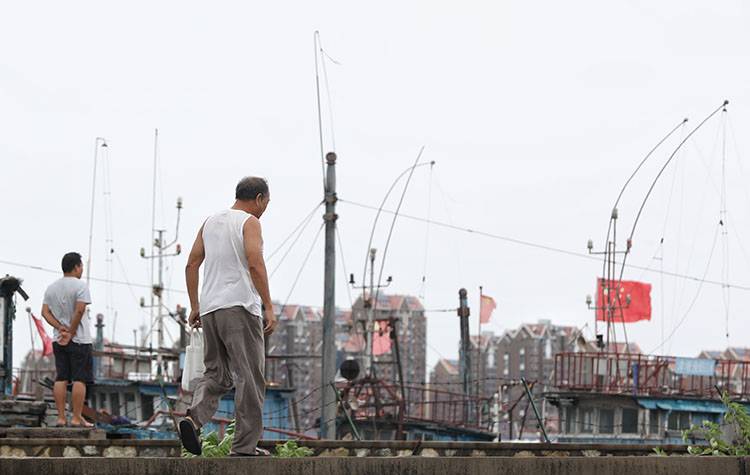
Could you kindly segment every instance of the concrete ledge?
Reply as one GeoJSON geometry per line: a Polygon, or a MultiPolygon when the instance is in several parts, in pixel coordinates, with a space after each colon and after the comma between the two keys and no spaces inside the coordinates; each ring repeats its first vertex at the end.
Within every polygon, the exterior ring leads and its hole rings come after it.
{"type": "Polygon", "coordinates": [[[179,474],[192,475],[230,473],[234,475],[250,474],[277,475],[296,475],[300,473],[334,475],[348,475],[447,474],[458,473],[464,475],[516,474],[521,475],[552,474],[571,475],[615,475],[668,474],[691,475],[719,474],[726,475],[749,475],[747,469],[747,459],[731,457],[601,457],[597,458],[565,457],[506,458],[502,457],[442,458],[408,457],[397,458],[315,457],[296,459],[252,458],[193,459],[167,458],[93,459],[89,458],[57,459],[22,459],[0,458],[0,473],[7,475],[16,475],[36,473],[47,475],[68,474],[84,475],[105,473],[109,475],[150,475],[179,474]]]}
{"type": "MultiPolygon", "coordinates": [[[[687,455],[687,445],[615,444],[589,444],[555,443],[551,444],[535,443],[460,442],[450,441],[337,441],[329,440],[299,440],[298,445],[311,448],[316,456],[408,456],[412,455],[449,457],[454,456],[514,456],[518,457],[551,456],[584,456],[588,457],[607,456],[655,455],[654,448],[658,447],[669,455],[687,455]]],[[[261,441],[259,445],[270,450],[274,448],[278,441],[261,441]]]]}
{"type": "MultiPolygon", "coordinates": [[[[172,440],[147,440],[125,439],[114,440],[90,439],[41,439],[19,438],[0,439],[0,457],[13,457],[17,458],[38,457],[180,457],[180,446],[178,441],[172,440]]],[[[1,469],[0,473],[4,473],[1,469]]]]}
{"type": "MultiPolygon", "coordinates": [[[[411,456],[432,457],[567,457],[650,456],[655,455],[652,445],[584,444],[495,443],[485,442],[430,442],[408,441],[324,441],[298,441],[299,445],[312,449],[315,456],[324,457],[407,457],[411,456]]],[[[37,438],[25,437],[21,438],[0,438],[0,457],[180,457],[180,443],[176,440],[154,439],[149,440],[129,439],[37,438]]],[[[666,455],[686,455],[686,445],[660,446],[666,455]]],[[[273,451],[280,441],[261,441],[260,446],[273,451]]]]}
{"type": "Polygon", "coordinates": [[[0,438],[23,438],[46,439],[60,438],[69,439],[107,439],[106,431],[95,429],[73,428],[47,428],[37,427],[29,428],[23,427],[21,428],[0,428],[0,438]]]}

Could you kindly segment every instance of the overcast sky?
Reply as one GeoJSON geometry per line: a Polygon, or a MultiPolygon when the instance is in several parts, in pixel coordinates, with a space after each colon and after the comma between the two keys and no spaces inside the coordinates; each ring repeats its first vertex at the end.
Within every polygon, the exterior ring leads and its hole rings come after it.
{"type": "MultiPolygon", "coordinates": [[[[106,137],[109,147],[98,168],[92,277],[108,276],[106,221],[111,216],[114,255],[110,276],[133,286],[92,282],[93,313],[106,312],[106,335],[131,344],[134,329],[149,322],[137,299],[148,296],[148,265],[137,253],[150,237],[153,129],[160,131],[157,220],[173,238],[175,197],[185,199],[179,239],[187,250],[205,217],[232,204],[234,184],[242,175],[265,175],[271,184],[272,203],[262,222],[269,253],[322,198],[315,90],[313,32],[319,29],[326,53],[339,64],[326,60],[330,101],[322,83],[326,151],[336,146],[339,198],[377,206],[395,177],[413,162],[420,147],[425,146],[423,160],[437,165],[416,170],[402,207],[404,213],[583,254],[589,237],[601,249],[611,208],[620,187],[647,151],[685,116],[691,121],[660,149],[629,188],[620,207],[620,247],[654,175],[685,134],[725,99],[731,100],[727,114],[719,114],[689,140],[657,184],[636,232],[630,263],[750,288],[750,194],[747,190],[750,146],[750,7],[742,1],[590,1],[554,2],[192,2],[5,2],[0,12],[0,155],[5,210],[0,241],[0,272],[23,277],[35,313],[54,273],[9,265],[8,261],[58,270],[61,256],[72,249],[86,254],[95,136],[106,137]],[[105,212],[103,160],[109,163],[112,214],[105,212]],[[716,232],[726,183],[727,235],[716,232]],[[106,310],[109,291],[113,310],[106,310]]],[[[422,295],[428,310],[456,307],[458,288],[467,287],[475,316],[480,285],[499,302],[489,329],[498,333],[544,317],[560,324],[588,325],[586,336],[593,337],[593,314],[585,305],[586,294],[593,294],[600,262],[400,218],[396,225],[384,272],[394,278],[390,291],[422,295]]],[[[721,286],[628,268],[624,277],[652,282],[653,319],[628,326],[628,337],[651,351],[683,321],[661,352],[682,355],[747,343],[750,291],[732,287],[723,297],[721,286]]],[[[373,212],[341,202],[338,221],[346,269],[361,278],[373,212]]],[[[322,220],[319,211],[271,280],[273,299],[284,302],[322,220]]],[[[453,312],[428,314],[428,364],[457,355],[458,321],[453,312]]],[[[322,305],[323,242],[318,239],[289,302],[322,305]]],[[[21,302],[14,332],[16,363],[30,347],[27,319],[21,302]]],[[[169,262],[165,282],[172,289],[183,290],[185,254],[169,262]]],[[[339,253],[336,300],[341,307],[351,304],[339,253]]],[[[374,246],[383,249],[391,217],[383,216],[374,246]]],[[[167,305],[188,304],[185,293],[167,292],[167,305]]],[[[387,206],[396,207],[398,191],[387,206]]]]}

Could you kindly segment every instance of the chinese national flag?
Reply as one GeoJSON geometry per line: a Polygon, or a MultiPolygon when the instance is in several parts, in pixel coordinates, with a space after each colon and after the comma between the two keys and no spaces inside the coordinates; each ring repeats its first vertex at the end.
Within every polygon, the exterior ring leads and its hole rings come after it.
{"type": "Polygon", "coordinates": [[[373,356],[379,356],[388,353],[391,349],[391,342],[392,342],[390,334],[391,330],[389,323],[385,320],[380,320],[375,322],[376,326],[373,333],[373,356]]]}
{"type": "Polygon", "coordinates": [[[37,329],[43,344],[43,356],[47,356],[53,354],[52,340],[46,332],[42,323],[40,319],[38,319],[32,314],[31,316],[37,329]]]}
{"type": "Polygon", "coordinates": [[[489,322],[492,314],[496,307],[496,301],[491,297],[486,295],[482,295],[480,302],[480,323],[485,324],[489,322]]]}
{"type": "Polygon", "coordinates": [[[606,307],[610,304],[613,308],[613,321],[628,323],[651,319],[651,300],[650,296],[651,284],[634,281],[606,281],[598,278],[597,283],[596,306],[596,320],[601,321],[606,321],[607,314],[606,307]],[[612,291],[612,297],[608,303],[607,297],[608,293],[612,291]],[[617,296],[619,293],[619,301],[617,296]]]}

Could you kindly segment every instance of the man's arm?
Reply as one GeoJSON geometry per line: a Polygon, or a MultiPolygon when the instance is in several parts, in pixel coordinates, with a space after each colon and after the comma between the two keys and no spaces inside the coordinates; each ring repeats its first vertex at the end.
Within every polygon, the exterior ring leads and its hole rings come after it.
{"type": "Polygon", "coordinates": [[[189,324],[195,327],[200,326],[199,299],[198,293],[199,279],[199,270],[205,258],[205,249],[202,235],[204,226],[201,227],[188,257],[187,264],[185,270],[186,282],[191,308],[189,319],[189,324]]]}
{"type": "Polygon", "coordinates": [[[66,327],[58,320],[56,318],[53,314],[49,308],[49,306],[45,303],[42,307],[41,313],[43,317],[47,323],[60,332],[68,331],[67,327],[66,327]]]}
{"type": "Polygon", "coordinates": [[[243,228],[243,241],[250,274],[253,283],[261,298],[264,309],[264,334],[269,335],[274,331],[277,324],[273,309],[273,305],[270,294],[267,272],[263,256],[263,244],[261,228],[258,218],[252,217],[245,221],[243,228]]]}
{"type": "Polygon", "coordinates": [[[69,331],[72,336],[75,336],[79,325],[88,303],[80,300],[76,302],[76,304],[73,315],[71,319],[71,323],[69,331]]]}

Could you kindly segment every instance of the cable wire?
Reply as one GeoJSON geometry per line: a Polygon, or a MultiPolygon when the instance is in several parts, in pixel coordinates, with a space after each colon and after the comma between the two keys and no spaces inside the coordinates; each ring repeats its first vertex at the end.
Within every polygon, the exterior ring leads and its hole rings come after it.
{"type": "MultiPolygon", "coordinates": [[[[451,224],[435,220],[428,220],[422,217],[402,213],[398,213],[401,217],[419,222],[425,222],[429,221],[432,225],[485,237],[523,246],[560,254],[584,259],[592,261],[600,261],[597,257],[587,254],[529,241],[471,228],[451,224]]],[[[632,264],[626,264],[627,268],[642,270],[647,270],[654,273],[659,273],[666,276],[721,286],[722,282],[679,273],[671,271],[659,271],[643,266],[632,264]]],[[[394,214],[394,211],[383,209],[370,205],[346,199],[339,198],[339,202],[362,208],[376,211],[380,209],[383,213],[394,214]]],[[[726,284],[734,289],[750,291],[750,286],[738,284],[726,284]]]]}
{"type": "Polygon", "coordinates": [[[297,273],[287,296],[284,303],[281,308],[280,313],[282,313],[287,305],[297,284],[302,273],[314,249],[321,232],[324,227],[325,223],[321,223],[321,224],[303,261],[297,273]]]}
{"type": "MultiPolygon", "coordinates": [[[[280,259],[272,270],[269,275],[269,280],[274,276],[298,241],[311,221],[315,210],[308,215],[305,223],[299,231],[294,239],[280,259]]],[[[318,207],[321,205],[319,203],[318,207]]]]}
{"type": "Polygon", "coordinates": [[[270,261],[284,246],[289,240],[300,228],[302,226],[311,219],[312,216],[320,207],[325,201],[321,201],[304,217],[286,237],[266,258],[266,262],[270,261]]]}

